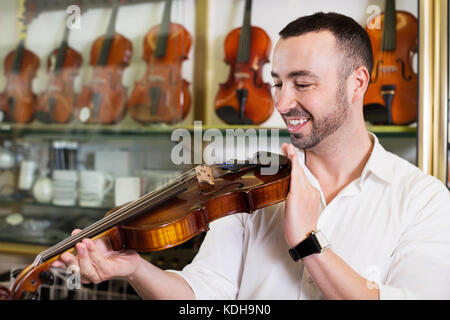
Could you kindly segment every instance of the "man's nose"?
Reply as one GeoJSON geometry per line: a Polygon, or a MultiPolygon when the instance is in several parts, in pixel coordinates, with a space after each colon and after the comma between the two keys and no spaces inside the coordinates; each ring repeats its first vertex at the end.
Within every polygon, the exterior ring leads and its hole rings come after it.
{"type": "Polygon", "coordinates": [[[278,111],[281,114],[285,114],[291,109],[297,106],[298,105],[295,96],[291,90],[285,86],[278,90],[275,94],[275,106],[278,111]]]}

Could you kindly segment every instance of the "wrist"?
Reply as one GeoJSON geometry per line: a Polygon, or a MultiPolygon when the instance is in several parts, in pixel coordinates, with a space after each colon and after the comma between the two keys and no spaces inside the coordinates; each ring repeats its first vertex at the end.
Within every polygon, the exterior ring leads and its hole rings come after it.
{"type": "Polygon", "coordinates": [[[144,272],[145,267],[144,260],[141,256],[139,260],[138,259],[138,264],[133,272],[126,277],[127,281],[131,283],[138,281],[139,281],[140,275],[142,275],[144,272]]]}
{"type": "Polygon", "coordinates": [[[314,227],[313,225],[313,227],[306,229],[299,230],[295,232],[296,233],[287,237],[287,241],[289,248],[292,248],[299,244],[299,243],[303,241],[313,232],[317,230],[317,227],[314,227]]]}
{"type": "Polygon", "coordinates": [[[307,237],[294,246],[289,249],[289,253],[293,260],[297,261],[311,255],[321,253],[329,248],[329,242],[320,230],[316,230],[318,231],[313,231],[309,233],[307,237]]]}

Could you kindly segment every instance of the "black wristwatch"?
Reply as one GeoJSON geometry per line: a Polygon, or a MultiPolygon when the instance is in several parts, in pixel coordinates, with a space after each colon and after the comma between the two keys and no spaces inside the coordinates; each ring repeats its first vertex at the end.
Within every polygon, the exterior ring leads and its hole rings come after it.
{"type": "Polygon", "coordinates": [[[328,240],[327,240],[320,230],[314,231],[309,234],[307,238],[302,241],[296,246],[293,248],[289,249],[289,253],[293,260],[297,261],[305,257],[316,253],[320,253],[326,250],[329,246],[328,240]]]}

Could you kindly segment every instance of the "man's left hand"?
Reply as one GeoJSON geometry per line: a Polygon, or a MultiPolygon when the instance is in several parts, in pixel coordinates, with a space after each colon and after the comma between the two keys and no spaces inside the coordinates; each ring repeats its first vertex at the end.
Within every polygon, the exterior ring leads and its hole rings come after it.
{"type": "Polygon", "coordinates": [[[284,226],[285,238],[290,248],[294,247],[307,237],[309,233],[317,229],[317,223],[319,215],[320,197],[320,192],[312,186],[299,162],[298,155],[293,145],[284,143],[282,146],[282,150],[285,155],[291,162],[292,170],[291,168],[290,189],[285,202],[285,207],[284,226]]]}

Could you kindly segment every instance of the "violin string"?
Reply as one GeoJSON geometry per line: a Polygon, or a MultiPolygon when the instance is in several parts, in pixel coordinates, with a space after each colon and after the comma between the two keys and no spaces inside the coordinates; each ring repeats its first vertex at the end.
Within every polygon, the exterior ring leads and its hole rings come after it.
{"type": "MultiPolygon", "coordinates": [[[[129,214],[134,214],[133,210],[137,209],[143,204],[145,205],[149,203],[154,202],[157,197],[161,197],[164,199],[165,194],[158,194],[155,196],[145,198],[143,197],[134,201],[129,204],[131,208],[122,208],[116,212],[106,217],[99,227],[103,227],[109,223],[113,225],[117,222],[119,222],[126,218],[130,218],[129,214]],[[107,219],[111,216],[111,219],[107,219]],[[121,210],[124,212],[119,212],[121,210]]],[[[171,184],[176,182],[178,182],[169,188],[166,187],[164,191],[163,192],[167,193],[175,189],[184,183],[195,177],[197,175],[194,173],[195,169],[194,168],[183,175],[174,179],[164,186],[167,186],[171,184]],[[179,181],[181,177],[185,177],[188,176],[185,180],[179,181]]],[[[219,178],[223,175],[219,175],[214,178],[219,178]]],[[[164,188],[159,188],[164,190],[164,188]]]]}
{"type": "Polygon", "coordinates": [[[70,243],[79,241],[91,233],[97,231],[112,221],[119,220],[141,205],[153,201],[156,197],[160,197],[165,194],[155,194],[161,191],[164,193],[168,192],[179,186],[193,177],[192,173],[196,168],[189,170],[183,174],[140,198],[127,204],[109,215],[92,224],[77,234],[64,240],[39,254],[44,258],[50,256],[59,251],[63,247],[70,243]],[[179,181],[189,175],[191,176],[185,180],[179,181]],[[173,187],[169,185],[174,184],[173,187]]]}
{"type": "MultiPolygon", "coordinates": [[[[101,219],[95,223],[82,230],[79,234],[83,233],[88,232],[92,229],[95,229],[99,225],[103,224],[104,222],[108,222],[115,217],[120,215],[123,213],[127,213],[131,209],[133,209],[137,207],[136,203],[141,204],[146,200],[153,200],[156,196],[160,196],[160,194],[154,195],[164,189],[164,192],[172,190],[175,187],[188,180],[178,181],[185,177],[193,171],[189,169],[189,171],[182,175],[170,181],[164,185],[156,189],[142,197],[136,200],[129,203],[107,216],[101,219]],[[178,185],[171,186],[169,189],[168,186],[175,183],[176,181],[178,185]]],[[[70,242],[70,237],[63,241],[58,244],[63,245],[65,241],[70,242]]]]}
{"type": "MultiPolygon", "coordinates": [[[[55,255],[55,251],[58,254],[60,250],[70,244],[71,245],[88,236],[92,236],[94,234],[99,230],[103,230],[104,226],[118,221],[131,212],[130,207],[134,209],[138,207],[137,202],[140,205],[146,202],[142,201],[138,202],[137,200],[107,216],[86,228],[79,233],[75,235],[70,237],[45,251],[40,255],[44,258],[55,255]],[[136,206],[131,206],[134,204],[136,206]]],[[[166,194],[159,194],[152,197],[146,197],[147,202],[152,201],[156,198],[166,194]]],[[[180,185],[185,181],[182,181],[164,191],[167,192],[180,185]]],[[[180,179],[178,177],[175,181],[180,179]]],[[[174,182],[172,180],[169,184],[174,182]]]]}

